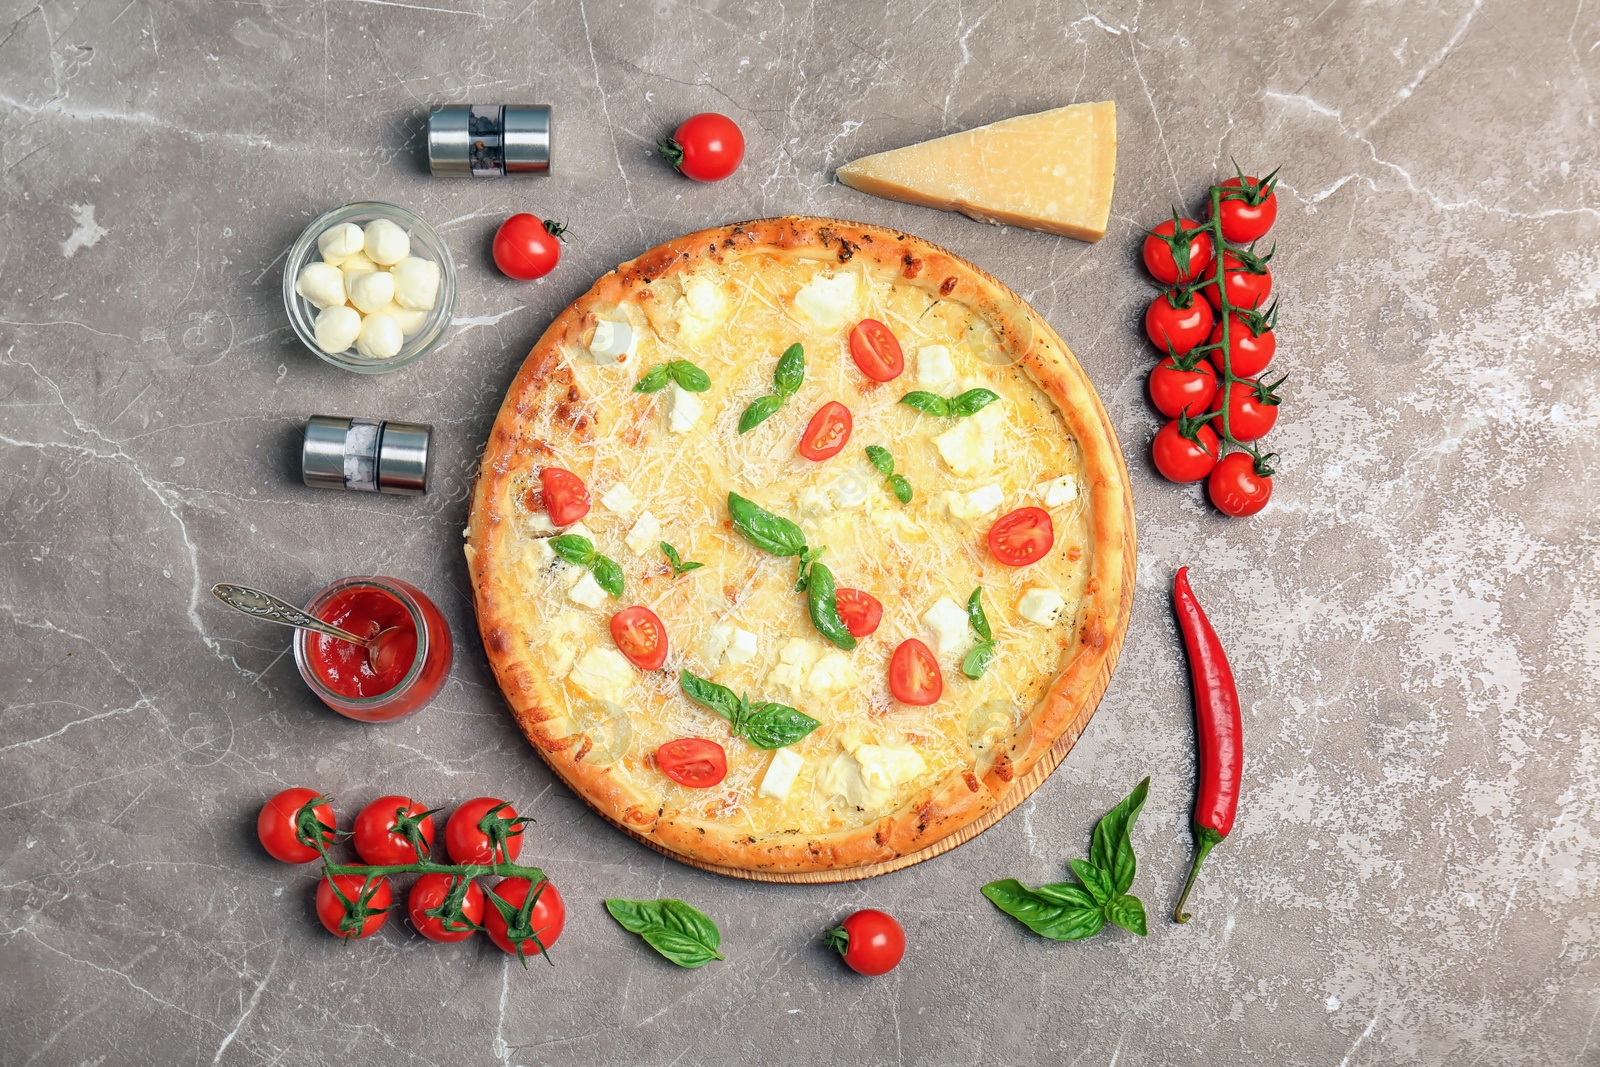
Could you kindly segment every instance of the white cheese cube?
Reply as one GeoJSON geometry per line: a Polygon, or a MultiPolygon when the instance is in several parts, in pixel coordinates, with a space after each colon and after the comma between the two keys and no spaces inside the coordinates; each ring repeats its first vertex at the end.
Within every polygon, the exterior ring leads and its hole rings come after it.
{"type": "Polygon", "coordinates": [[[703,411],[703,404],[696,394],[684,389],[675,381],[670,384],[668,394],[668,430],[682,434],[687,433],[694,428],[703,411]]]}
{"type": "Polygon", "coordinates": [[[624,539],[626,544],[636,556],[647,557],[658,552],[661,538],[661,528],[658,519],[647,510],[642,512],[629,532],[624,539]]]}
{"type": "Polygon", "coordinates": [[[310,262],[303,267],[296,279],[295,292],[319,309],[342,305],[346,302],[345,277],[338,268],[323,262],[310,262]]]}
{"type": "Polygon", "coordinates": [[[964,477],[988,473],[994,468],[995,440],[973,416],[962,420],[953,428],[935,437],[933,441],[947,467],[956,475],[964,477]]]}
{"type": "Polygon", "coordinates": [[[1060,507],[1072,502],[1077,498],[1079,492],[1076,480],[1070,475],[1064,475],[1055,479],[1043,482],[1037,488],[1047,508],[1060,507]]]}
{"type": "Polygon", "coordinates": [[[1041,626],[1051,626],[1058,621],[1065,607],[1065,601],[1053,588],[1033,587],[1025,591],[1018,604],[1018,612],[1025,618],[1041,626]]]}
{"type": "Polygon", "coordinates": [[[614,513],[625,517],[631,515],[637,510],[639,502],[637,498],[625,483],[618,482],[600,498],[600,503],[609,510],[614,513]]]}
{"type": "Polygon", "coordinates": [[[582,536],[593,541],[594,535],[590,529],[585,526],[583,522],[579,521],[565,527],[562,534],[569,534],[582,536]]]}
{"type": "Polygon", "coordinates": [[[757,652],[757,636],[752,632],[739,628],[735,628],[731,640],[724,654],[727,661],[734,664],[745,662],[754,657],[757,652]]]}
{"type": "Polygon", "coordinates": [[[964,655],[975,642],[970,631],[970,624],[965,610],[949,597],[941,597],[923,615],[921,621],[934,636],[935,652],[942,659],[947,661],[964,655]]]}
{"type": "Polygon", "coordinates": [[[421,331],[428,318],[428,312],[411,309],[394,302],[390,302],[380,312],[394,318],[401,328],[403,336],[408,339],[421,331]]]}
{"type": "Polygon", "coordinates": [[[542,537],[556,533],[557,528],[549,517],[547,512],[542,510],[537,512],[528,512],[523,515],[522,520],[527,531],[536,536],[542,537]]]}
{"type": "Polygon", "coordinates": [[[589,345],[589,352],[597,365],[609,365],[627,362],[636,352],[637,344],[635,333],[628,322],[602,318],[597,320],[594,332],[589,345]]]}
{"type": "Polygon", "coordinates": [[[368,223],[364,229],[364,251],[368,258],[382,266],[395,264],[409,255],[410,247],[410,237],[404,230],[391,220],[381,218],[368,223]]]}
{"type": "Polygon", "coordinates": [[[394,264],[390,272],[393,279],[395,301],[405,307],[420,311],[428,311],[434,308],[440,284],[441,274],[438,264],[428,260],[412,256],[407,256],[394,264]]]}
{"type": "Polygon", "coordinates": [[[835,650],[825,653],[810,672],[806,684],[806,691],[818,698],[826,698],[855,684],[859,679],[848,656],[844,652],[835,650]]]}
{"type": "Polygon", "coordinates": [[[857,277],[851,273],[841,273],[836,275],[819,274],[799,289],[793,300],[793,307],[803,319],[808,321],[823,333],[837,330],[854,318],[857,296],[857,277]]]}
{"type": "Polygon", "coordinates": [[[682,283],[683,295],[675,306],[679,339],[691,345],[709,338],[719,327],[727,314],[728,300],[721,287],[719,280],[711,276],[696,274],[685,278],[682,283]]]}
{"type": "Polygon", "coordinates": [[[861,506],[868,498],[874,481],[869,479],[868,471],[877,482],[882,482],[882,477],[875,470],[862,464],[836,479],[832,486],[832,496],[840,508],[852,508],[861,506]]]}
{"type": "Polygon", "coordinates": [[[351,256],[364,250],[364,234],[360,227],[353,223],[342,223],[330,228],[318,236],[317,243],[319,251],[324,261],[336,267],[351,256]]]}
{"type": "Polygon", "coordinates": [[[924,389],[934,391],[944,391],[955,379],[955,370],[950,351],[946,345],[929,345],[920,347],[917,352],[916,373],[917,384],[924,389]]]}
{"type": "Polygon", "coordinates": [[[355,344],[357,352],[365,358],[385,359],[393,357],[399,353],[404,344],[404,336],[400,325],[393,317],[380,313],[365,316],[361,321],[355,344]]]}
{"type": "Polygon", "coordinates": [[[581,577],[568,591],[568,597],[574,602],[589,608],[598,608],[606,601],[608,594],[597,582],[592,572],[584,571],[581,577]]]}
{"type": "Polygon", "coordinates": [[[852,754],[858,765],[861,778],[870,793],[886,798],[899,786],[913,780],[926,771],[927,765],[916,750],[906,745],[889,745],[861,744],[852,754]]]}
{"type": "Polygon", "coordinates": [[[714,669],[721,663],[723,656],[733,637],[734,627],[728,624],[714,624],[709,630],[699,649],[700,656],[708,669],[714,669]]]}
{"type": "Polygon", "coordinates": [[[790,638],[780,650],[780,662],[768,674],[765,685],[768,690],[781,691],[792,698],[803,690],[813,668],[822,654],[814,642],[802,638],[790,638]]]}
{"type": "Polygon", "coordinates": [[[782,800],[787,797],[800,771],[805,764],[805,760],[791,748],[786,747],[775,750],[768,768],[764,775],[758,790],[760,795],[782,800]]]}
{"type": "Polygon", "coordinates": [[[314,326],[314,337],[320,349],[330,354],[343,353],[355,343],[360,331],[362,320],[360,314],[352,308],[341,305],[323,308],[317,315],[314,326]]]}
{"type": "Polygon", "coordinates": [[[369,315],[379,312],[395,298],[395,280],[387,270],[347,274],[345,280],[349,302],[362,312],[369,315]]]}
{"type": "Polygon", "coordinates": [[[549,627],[546,649],[551,657],[545,668],[555,676],[564,676],[571,670],[576,658],[578,637],[585,628],[583,618],[576,613],[568,611],[561,614],[549,627]]]}
{"type": "Polygon", "coordinates": [[[569,681],[591,698],[620,705],[634,681],[634,671],[628,660],[617,649],[594,645],[585,652],[567,676],[569,681]]]}
{"type": "Polygon", "coordinates": [[[1004,500],[1004,492],[998,484],[991,484],[971,491],[966,494],[967,503],[975,518],[979,518],[989,515],[1000,508],[1004,500]]]}

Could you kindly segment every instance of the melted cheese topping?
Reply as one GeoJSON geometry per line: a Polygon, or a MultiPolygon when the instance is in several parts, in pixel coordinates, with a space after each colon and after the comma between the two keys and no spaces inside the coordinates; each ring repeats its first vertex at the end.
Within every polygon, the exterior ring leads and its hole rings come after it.
{"type": "MultiPolygon", "coordinates": [[[[1059,489],[1080,480],[1080,455],[1049,398],[1019,369],[1002,365],[990,328],[959,300],[939,299],[864,264],[826,264],[761,254],[658,280],[632,304],[599,313],[632,324],[636,358],[608,363],[577,347],[563,353],[597,423],[591,444],[556,459],[594,489],[627,484],[634,509],[597,507],[585,519],[598,551],[623,564],[625,597],[585,609],[570,597],[574,570],[540,549],[547,524],[524,504],[527,485],[511,478],[504,504],[524,545],[518,579],[529,605],[524,639],[537,662],[549,666],[567,732],[586,736],[585,761],[608,766],[663,807],[755,833],[792,829],[818,833],[863,825],[899,807],[918,790],[972,765],[1036,704],[1075,646],[1075,611],[1088,573],[1086,496],[1059,489]],[[797,562],[762,553],[732,528],[725,500],[730,489],[799,524],[843,586],[866,590],[884,605],[882,625],[851,652],[836,650],[816,632],[794,587],[797,562]],[[945,696],[930,708],[899,704],[888,691],[888,657],[908,637],[941,646],[925,617],[943,598],[962,605],[979,585],[999,653],[982,679],[968,681],[944,655],[945,696]],[[955,375],[944,395],[982,385],[1003,399],[961,421],[929,417],[897,402],[918,385],[915,372],[881,385],[864,379],[848,355],[848,332],[862,316],[889,324],[908,354],[944,348],[955,375]],[[727,722],[682,695],[677,675],[684,667],[758,700],[788,702],[823,723],[779,761],[802,760],[786,789],[759,789],[775,757],[731,737],[727,722]],[[1046,559],[1020,570],[1002,566],[986,550],[987,529],[1001,512],[1039,503],[1045,484],[1054,484],[1056,546],[1046,559]],[[663,620],[670,639],[666,668],[619,679],[606,620],[629,603],[647,605],[663,620]],[[656,770],[651,756],[666,741],[688,736],[714,739],[728,751],[728,778],[709,791],[679,787],[656,770]],[[634,394],[632,384],[651,366],[673,359],[690,359],[712,378],[710,391],[693,395],[704,410],[686,432],[672,424],[673,393],[634,394]],[[805,346],[805,384],[774,416],[744,435],[736,431],[744,407],[770,391],[777,357],[796,340],[805,346]],[[832,399],[853,412],[854,432],[844,452],[820,464],[799,457],[796,442],[813,412],[832,399]],[[901,505],[862,451],[869,443],[886,446],[916,495],[901,505]],[[1035,586],[1055,590],[1069,607],[1050,628],[1022,617],[1020,603],[1035,586]],[[656,544],[661,539],[703,567],[675,578],[656,544]],[[855,306],[838,320],[825,313],[846,292],[855,306]]],[[[571,450],[548,410],[536,417],[531,434],[571,450]]],[[[974,634],[943,636],[967,648],[974,634]]],[[[943,364],[937,352],[916,362],[943,364]]]]}

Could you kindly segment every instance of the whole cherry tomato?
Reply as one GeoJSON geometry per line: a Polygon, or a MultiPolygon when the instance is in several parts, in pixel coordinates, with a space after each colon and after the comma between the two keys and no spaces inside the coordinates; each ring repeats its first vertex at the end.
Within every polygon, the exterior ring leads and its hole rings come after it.
{"type": "Polygon", "coordinates": [[[1275,172],[1264,179],[1242,176],[1228,179],[1221,183],[1224,191],[1220,204],[1219,215],[1222,234],[1227,241],[1247,244],[1265,235],[1274,223],[1277,212],[1275,172]]]}
{"type": "Polygon", "coordinates": [[[988,545],[995,558],[1005,565],[1013,567],[1027,566],[1043,558],[1054,544],[1054,528],[1049,512],[1039,507],[1023,507],[1003,515],[991,528],[988,535],[988,545]]]}
{"type": "Polygon", "coordinates": [[[1158,472],[1172,482],[1187,483],[1198,481],[1206,476],[1216,464],[1220,451],[1220,441],[1209,425],[1181,416],[1162,427],[1152,443],[1152,457],[1158,472]]]}
{"type": "Polygon", "coordinates": [[[837,588],[836,593],[836,607],[842,621],[851,635],[859,638],[871,635],[880,625],[883,613],[882,603],[864,591],[851,588],[837,588]]]}
{"type": "Polygon", "coordinates": [[[718,113],[700,113],[686,120],[679,126],[672,137],[657,144],[659,153],[683,175],[697,181],[710,182],[727,178],[737,170],[744,156],[745,144],[741,129],[730,119],[718,113]]]}
{"type": "Polygon", "coordinates": [[[468,939],[482,924],[485,907],[485,894],[476,882],[463,876],[440,873],[424,873],[416,880],[408,896],[408,912],[413,925],[422,936],[434,941],[452,943],[468,939]],[[454,896],[454,907],[447,906],[454,896]]]}
{"type": "Polygon", "coordinates": [[[1142,255],[1145,266],[1154,279],[1165,287],[1192,281],[1211,262],[1214,250],[1210,233],[1193,219],[1179,218],[1175,215],[1173,219],[1160,223],[1149,232],[1142,246],[1142,255]]]}
{"type": "Polygon", "coordinates": [[[541,469],[540,476],[543,500],[551,521],[556,526],[563,527],[576,523],[588,514],[592,506],[590,491],[580,477],[567,470],[553,467],[541,469]]]}
{"type": "Polygon", "coordinates": [[[450,816],[445,829],[445,841],[447,852],[454,863],[482,865],[514,861],[521,851],[524,826],[532,820],[517,815],[511,805],[495,798],[478,797],[464,803],[450,816]]]}
{"type": "MultiPolygon", "coordinates": [[[[1280,400],[1274,390],[1283,381],[1264,383],[1258,379],[1245,379],[1232,383],[1228,390],[1227,405],[1227,428],[1235,440],[1247,442],[1259,439],[1272,429],[1277,419],[1280,400]]],[[[1215,409],[1221,411],[1221,396],[1216,398],[1215,409]]],[[[1220,425],[1221,418],[1212,421],[1220,425]]]]}
{"type": "Polygon", "coordinates": [[[1170,418],[1176,418],[1179,414],[1200,415],[1207,410],[1216,394],[1218,386],[1217,377],[1210,363],[1193,355],[1187,356],[1170,356],[1162,360],[1149,376],[1148,389],[1152,401],[1160,412],[1170,418]]]}
{"type": "Polygon", "coordinates": [[[664,624],[650,608],[636,605],[612,615],[609,626],[613,640],[617,647],[635,666],[648,671],[658,670],[663,664],[669,650],[664,624]]]}
{"type": "Polygon", "coordinates": [[[852,330],[849,340],[851,355],[858,368],[870,379],[879,382],[888,382],[899,376],[904,370],[904,358],[901,346],[891,329],[876,319],[863,319],[852,330]]]}
{"type": "Polygon", "coordinates": [[[932,705],[940,699],[943,689],[942,677],[937,659],[927,645],[914,637],[901,643],[892,654],[889,671],[889,682],[892,695],[899,701],[916,706],[932,705]]]}
{"type": "Polygon", "coordinates": [[[904,930],[893,917],[879,910],[865,909],[854,913],[826,934],[827,943],[839,953],[847,966],[861,975],[878,976],[892,970],[902,960],[905,949],[904,930]]]}
{"type": "Polygon", "coordinates": [[[837,401],[830,401],[817,411],[808,424],[801,437],[799,448],[800,455],[814,461],[823,461],[839,453],[847,444],[852,432],[852,417],[848,407],[837,401]]]}
{"type": "Polygon", "coordinates": [[[1183,355],[1205,340],[1213,325],[1214,317],[1211,307],[1206,301],[1194,299],[1192,293],[1168,292],[1157,296],[1148,308],[1145,318],[1146,335],[1155,346],[1165,352],[1183,355]]]}
{"type": "Polygon", "coordinates": [[[1214,505],[1225,514],[1236,517],[1246,517],[1260,512],[1269,501],[1272,493],[1272,472],[1265,459],[1259,460],[1244,452],[1232,452],[1220,461],[1210,475],[1207,482],[1207,492],[1214,505]]]}
{"type": "Polygon", "coordinates": [[[535,887],[526,878],[514,877],[501,880],[489,892],[514,911],[515,930],[492,900],[488,902],[484,917],[484,930],[491,940],[504,951],[522,956],[546,950],[556,943],[564,928],[565,916],[564,901],[549,880],[542,881],[535,887]],[[525,921],[521,921],[520,912],[531,892],[538,894],[525,921]],[[514,945],[512,937],[519,939],[514,945]]]}
{"type": "MultiPolygon", "coordinates": [[[[1275,307],[1265,313],[1248,310],[1231,312],[1228,321],[1228,342],[1227,349],[1232,372],[1237,377],[1255,377],[1263,371],[1275,355],[1275,307]]],[[[1223,370],[1223,357],[1220,349],[1211,352],[1208,357],[1219,376],[1223,370]]],[[[1220,345],[1222,341],[1222,325],[1220,320],[1211,330],[1207,343],[1220,345]]]]}
{"type": "Polygon", "coordinates": [[[299,864],[318,859],[322,853],[312,845],[320,837],[324,849],[335,841],[336,822],[334,812],[327,798],[308,788],[298,787],[284,790],[270,798],[263,806],[258,816],[257,825],[258,838],[269,855],[282,862],[299,864]],[[303,838],[300,831],[301,812],[308,807],[319,827],[312,828],[303,838]]]}
{"type": "Polygon", "coordinates": [[[335,936],[348,940],[360,939],[371,935],[385,923],[392,901],[392,887],[388,878],[356,875],[337,875],[330,880],[326,875],[320,880],[316,895],[316,911],[323,926],[335,936]]]}
{"type": "Polygon", "coordinates": [[[364,863],[377,866],[415,863],[428,858],[436,834],[431,814],[424,806],[404,796],[391,795],[378,798],[361,810],[354,823],[353,842],[356,850],[364,863]]]}
{"type": "Polygon", "coordinates": [[[541,220],[531,214],[519,213],[508,218],[498,229],[493,241],[493,257],[500,270],[509,277],[520,280],[533,280],[549,274],[558,264],[565,226],[553,220],[541,220]]]}
{"type": "Polygon", "coordinates": [[[658,769],[674,782],[692,788],[711,788],[725,779],[727,770],[726,753],[722,746],[716,742],[700,738],[682,738],[664,743],[656,750],[655,759],[658,769]]]}
{"type": "MultiPolygon", "coordinates": [[[[1230,306],[1235,309],[1257,309],[1265,306],[1272,290],[1272,277],[1267,265],[1272,253],[1258,257],[1243,249],[1227,249],[1222,256],[1226,279],[1227,295],[1230,306]]],[[[1207,301],[1219,311],[1221,297],[1215,284],[1203,287],[1207,301]]],[[[1205,269],[1204,281],[1212,281],[1216,278],[1217,264],[1215,260],[1205,269]]]]}

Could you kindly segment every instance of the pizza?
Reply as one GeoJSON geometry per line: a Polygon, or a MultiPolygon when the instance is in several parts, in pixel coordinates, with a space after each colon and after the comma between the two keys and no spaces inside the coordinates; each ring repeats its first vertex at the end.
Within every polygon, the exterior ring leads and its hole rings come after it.
{"type": "Polygon", "coordinates": [[[1015,295],[973,265],[920,239],[882,227],[792,216],[703,230],[659,246],[609,272],[554,320],[523,363],[493,426],[474,488],[465,546],[487,659],[523,732],[558,776],[606,818],[656,849],[716,870],[749,876],[869,873],[942,850],[1000,817],[1057,764],[1089,720],[1118,654],[1131,602],[1134,540],[1126,467],[1097,395],[1060,337],[1015,295]]]}

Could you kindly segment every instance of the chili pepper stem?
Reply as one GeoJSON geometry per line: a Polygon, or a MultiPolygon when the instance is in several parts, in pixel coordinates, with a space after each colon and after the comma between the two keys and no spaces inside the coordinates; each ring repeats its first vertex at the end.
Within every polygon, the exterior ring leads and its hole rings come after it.
{"type": "Polygon", "coordinates": [[[1223,839],[1216,831],[1205,827],[1196,827],[1197,851],[1187,880],[1174,911],[1174,921],[1179,924],[1187,923],[1192,916],[1183,910],[1188,897],[1196,881],[1202,865],[1211,850],[1223,839]]]}

